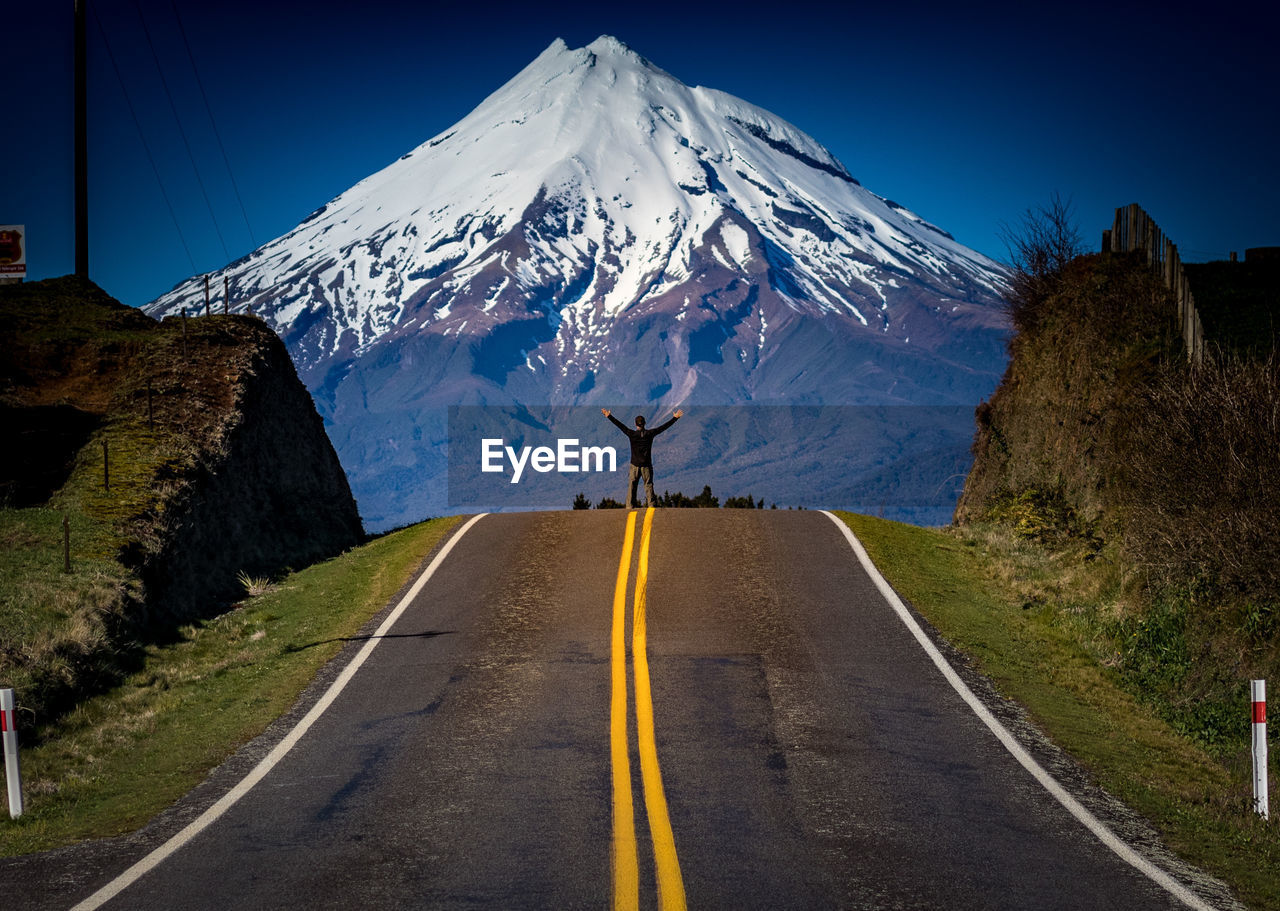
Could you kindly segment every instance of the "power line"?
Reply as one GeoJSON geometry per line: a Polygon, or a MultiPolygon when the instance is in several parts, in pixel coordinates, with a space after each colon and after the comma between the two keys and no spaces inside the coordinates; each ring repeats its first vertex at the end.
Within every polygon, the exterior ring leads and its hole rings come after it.
{"type": "Polygon", "coordinates": [[[146,155],[150,163],[163,199],[173,222],[174,227],[191,266],[192,275],[198,272],[189,246],[183,234],[172,203],[166,190],[154,157],[148,144],[135,108],[133,104],[100,18],[95,7],[91,7],[109,59],[119,81],[125,101],[133,120],[146,155]]]}
{"type": "Polygon", "coordinates": [[[258,247],[236,179],[214,118],[212,110],[190,46],[184,26],[175,0],[171,0],[174,15],[198,86],[220,151],[247,229],[254,247],[258,247]]]}
{"type": "Polygon", "coordinates": [[[177,107],[167,81],[139,3],[135,0],[134,4],[161,81],[194,172],[198,186],[204,199],[225,257],[228,262],[231,258],[198,167],[189,140],[181,122],[177,107]]]}

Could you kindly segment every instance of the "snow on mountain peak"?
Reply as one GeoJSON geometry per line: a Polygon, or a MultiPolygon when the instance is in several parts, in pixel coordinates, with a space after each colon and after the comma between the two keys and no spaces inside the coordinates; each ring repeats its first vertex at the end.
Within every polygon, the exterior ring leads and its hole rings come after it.
{"type": "MultiPolygon", "coordinates": [[[[575,49],[558,39],[457,123],[328,202],[290,231],[211,277],[216,289],[229,279],[234,310],[251,309],[279,331],[327,423],[370,527],[383,528],[447,510],[443,453],[450,448],[443,410],[454,405],[651,403],[660,408],[702,404],[944,404],[970,407],[993,389],[1004,367],[1006,328],[998,297],[1004,281],[1001,268],[898,204],[867,190],[820,142],[778,116],[723,91],[686,85],[611,36],[575,49]]],[[[198,275],[146,307],[155,316],[202,307],[206,277],[198,275]]]]}
{"type": "MultiPolygon", "coordinates": [[[[894,308],[908,277],[957,298],[994,293],[1001,287],[1000,268],[904,208],[865,189],[825,147],[790,123],[744,100],[713,89],[689,87],[607,34],[576,50],[559,38],[461,121],[332,200],[288,233],[227,268],[237,300],[251,302],[288,340],[299,335],[294,354],[307,363],[365,350],[412,318],[415,330],[483,334],[504,321],[537,312],[554,324],[558,351],[587,362],[604,322],[632,308],[668,295],[712,261],[749,282],[767,281],[781,303],[796,312],[838,313],[885,333],[894,332],[894,308]]],[[[169,314],[199,301],[204,283],[194,278],[153,303],[149,311],[169,314]]]]}
{"type": "Polygon", "coordinates": [[[587,45],[585,49],[595,55],[608,57],[613,56],[627,58],[643,65],[652,67],[651,63],[624,42],[611,35],[602,35],[587,45]]]}

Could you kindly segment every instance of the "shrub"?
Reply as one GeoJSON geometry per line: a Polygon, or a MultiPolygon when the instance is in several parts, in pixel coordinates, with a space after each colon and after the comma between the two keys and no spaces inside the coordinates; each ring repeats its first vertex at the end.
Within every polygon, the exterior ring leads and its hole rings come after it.
{"type": "Polygon", "coordinates": [[[987,510],[987,519],[1010,527],[1017,536],[1046,543],[1059,543],[1071,537],[1087,534],[1087,530],[1066,497],[1063,489],[1061,485],[1048,489],[1029,488],[1016,494],[1007,493],[993,498],[987,510]]]}
{"type": "Polygon", "coordinates": [[[275,586],[268,577],[255,577],[242,570],[237,575],[237,580],[244,590],[247,597],[255,598],[274,590],[275,586]]]}
{"type": "Polygon", "coordinates": [[[1274,356],[1262,362],[1211,354],[1197,370],[1175,362],[1166,365],[1131,405],[1123,422],[1126,432],[1119,440],[1117,499],[1122,512],[1125,545],[1133,560],[1147,569],[1155,581],[1169,586],[1200,582],[1232,600],[1256,602],[1252,610],[1261,616],[1280,600],[1280,362],[1274,356]]]}
{"type": "Polygon", "coordinates": [[[1034,331],[1048,299],[1058,287],[1066,266],[1086,251],[1079,230],[1074,224],[1071,203],[1055,193],[1047,204],[1028,209],[1017,226],[1004,226],[1001,233],[1008,252],[1010,289],[1003,299],[1012,323],[1019,332],[1034,331]]]}

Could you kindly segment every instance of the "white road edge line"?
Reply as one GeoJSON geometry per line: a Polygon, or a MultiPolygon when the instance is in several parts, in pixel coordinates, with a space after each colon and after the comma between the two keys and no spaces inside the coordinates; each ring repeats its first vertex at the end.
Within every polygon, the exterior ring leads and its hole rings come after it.
{"type": "Polygon", "coordinates": [[[241,799],[281,761],[331,705],[367,659],[374,649],[420,592],[454,547],[471,527],[488,513],[482,513],[472,518],[453,534],[406,594],[314,706],[250,773],[195,820],[99,890],[73,907],[71,911],[93,911],[112,899],[189,842],[241,799]]]}
{"type": "Polygon", "coordinates": [[[1216,911],[1213,907],[1191,892],[1117,836],[1100,820],[1071,795],[1039,764],[975,695],[928,637],[872,562],[861,543],[848,526],[830,511],[821,510],[842,532],[854,551],[863,567],[883,596],[950,684],[1016,760],[1069,812],[1105,845],[1122,859],[1186,905],[1199,911],[1216,911]]]}

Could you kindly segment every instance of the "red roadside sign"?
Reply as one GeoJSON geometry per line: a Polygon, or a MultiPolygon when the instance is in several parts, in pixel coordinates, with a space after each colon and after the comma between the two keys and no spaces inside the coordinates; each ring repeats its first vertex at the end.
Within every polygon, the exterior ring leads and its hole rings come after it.
{"type": "Polygon", "coordinates": [[[21,279],[25,277],[26,271],[26,250],[25,225],[0,225],[0,277],[21,279]]]}

